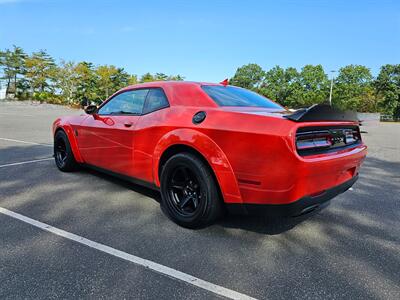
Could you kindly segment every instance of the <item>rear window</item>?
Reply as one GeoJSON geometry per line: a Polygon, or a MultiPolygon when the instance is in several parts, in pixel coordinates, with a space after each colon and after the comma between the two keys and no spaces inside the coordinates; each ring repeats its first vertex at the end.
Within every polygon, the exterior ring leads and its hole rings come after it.
{"type": "Polygon", "coordinates": [[[256,93],[249,90],[237,87],[231,86],[223,86],[203,85],[202,88],[218,105],[223,106],[243,106],[258,107],[278,109],[282,109],[281,106],[266,98],[256,93]]]}
{"type": "Polygon", "coordinates": [[[148,93],[144,109],[144,113],[149,113],[169,106],[169,104],[164,92],[161,88],[151,88],[148,93]]]}

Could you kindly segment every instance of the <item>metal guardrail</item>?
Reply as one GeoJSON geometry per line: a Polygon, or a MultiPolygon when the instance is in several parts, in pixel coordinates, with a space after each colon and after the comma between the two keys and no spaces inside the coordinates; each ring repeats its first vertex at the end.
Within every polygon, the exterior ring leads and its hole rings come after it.
{"type": "Polygon", "coordinates": [[[395,117],[391,115],[381,115],[380,120],[380,121],[385,122],[400,122],[400,118],[395,117]]]}

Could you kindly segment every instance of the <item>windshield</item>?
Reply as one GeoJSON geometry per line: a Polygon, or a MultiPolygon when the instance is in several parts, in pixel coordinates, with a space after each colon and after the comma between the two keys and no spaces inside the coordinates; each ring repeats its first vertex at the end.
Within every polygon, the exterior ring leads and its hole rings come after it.
{"type": "Polygon", "coordinates": [[[259,107],[277,109],[282,109],[281,106],[266,98],[256,93],[249,90],[237,87],[231,86],[204,85],[203,85],[202,88],[218,105],[223,106],[242,106],[259,107]]]}

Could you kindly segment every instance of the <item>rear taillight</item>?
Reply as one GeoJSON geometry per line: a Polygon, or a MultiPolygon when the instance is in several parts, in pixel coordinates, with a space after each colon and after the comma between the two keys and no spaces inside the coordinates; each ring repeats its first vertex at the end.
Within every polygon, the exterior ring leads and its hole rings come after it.
{"type": "Polygon", "coordinates": [[[361,138],[360,133],[358,127],[344,128],[325,128],[321,127],[317,128],[309,128],[305,127],[299,129],[296,135],[296,147],[300,155],[308,155],[316,153],[322,153],[328,150],[346,147],[360,142],[361,138]]]}
{"type": "Polygon", "coordinates": [[[346,144],[350,144],[358,141],[359,139],[360,141],[360,135],[359,130],[355,129],[346,129],[344,130],[345,142],[346,144]]]}
{"type": "Polygon", "coordinates": [[[317,134],[310,133],[312,134],[307,134],[301,135],[297,137],[296,145],[298,150],[304,150],[308,149],[323,148],[330,147],[332,144],[332,138],[329,134],[315,133],[317,134]]]}

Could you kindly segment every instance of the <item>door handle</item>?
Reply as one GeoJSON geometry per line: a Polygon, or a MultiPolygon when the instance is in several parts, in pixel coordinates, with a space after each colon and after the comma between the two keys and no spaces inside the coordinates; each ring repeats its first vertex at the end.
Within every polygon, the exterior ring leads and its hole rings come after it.
{"type": "Polygon", "coordinates": [[[131,127],[133,125],[132,122],[124,122],[124,126],[127,127],[131,127]]]}

